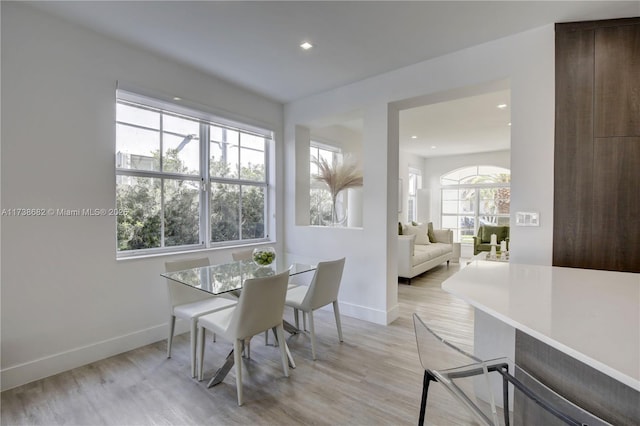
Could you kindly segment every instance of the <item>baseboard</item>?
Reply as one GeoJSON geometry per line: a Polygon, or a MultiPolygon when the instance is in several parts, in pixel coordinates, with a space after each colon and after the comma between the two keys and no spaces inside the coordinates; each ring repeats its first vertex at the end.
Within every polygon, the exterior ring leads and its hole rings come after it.
{"type": "MultiPolygon", "coordinates": [[[[399,315],[399,307],[397,306],[389,311],[378,310],[360,305],[339,301],[340,313],[343,315],[355,318],[382,325],[387,325],[397,318],[399,315]]],[[[328,305],[329,309],[330,305],[328,305]]]]}
{"type": "MultiPolygon", "coordinates": [[[[134,349],[165,339],[168,331],[168,324],[165,323],[139,331],[105,340],[13,366],[0,370],[1,390],[3,391],[41,379],[134,349]]],[[[188,324],[178,320],[176,327],[176,334],[188,331],[188,324]]]]}

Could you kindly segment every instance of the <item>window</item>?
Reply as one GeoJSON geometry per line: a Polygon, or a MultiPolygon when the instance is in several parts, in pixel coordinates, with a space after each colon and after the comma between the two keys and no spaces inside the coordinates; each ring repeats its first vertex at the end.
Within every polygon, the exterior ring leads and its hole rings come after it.
{"type": "Polygon", "coordinates": [[[408,221],[410,222],[414,221],[417,222],[417,194],[418,190],[422,187],[422,181],[421,174],[420,170],[410,168],[408,176],[408,221]]]}
{"type": "Polygon", "coordinates": [[[235,242],[268,239],[266,213],[268,186],[267,154],[272,135],[266,131],[216,118],[203,113],[126,92],[118,91],[116,114],[116,200],[119,211],[124,212],[117,218],[117,253],[121,256],[211,247],[217,245],[230,245],[235,242]]]}
{"type": "Polygon", "coordinates": [[[478,226],[486,224],[491,225],[509,225],[510,209],[510,170],[498,167],[488,166],[474,166],[453,171],[441,177],[441,211],[442,227],[454,230],[454,240],[459,241],[466,240],[477,233],[478,226]]]}
{"type": "MultiPolygon", "coordinates": [[[[321,144],[312,141],[310,147],[310,224],[313,225],[325,225],[332,222],[332,204],[330,192],[324,183],[316,181],[313,177],[318,174],[318,168],[314,161],[321,159],[325,159],[330,163],[341,160],[342,153],[336,148],[321,144]]],[[[343,193],[338,195],[337,204],[342,202],[343,193]]]]}

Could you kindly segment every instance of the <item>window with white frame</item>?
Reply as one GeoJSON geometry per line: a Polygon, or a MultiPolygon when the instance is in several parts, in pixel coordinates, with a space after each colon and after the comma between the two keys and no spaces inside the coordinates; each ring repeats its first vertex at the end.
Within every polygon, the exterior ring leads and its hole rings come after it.
{"type": "Polygon", "coordinates": [[[510,170],[505,168],[490,166],[473,166],[456,170],[441,176],[441,211],[442,227],[454,230],[454,241],[465,241],[475,235],[479,226],[484,225],[509,225],[510,211],[510,170]]]}
{"type": "Polygon", "coordinates": [[[418,190],[422,188],[422,179],[420,170],[411,168],[410,167],[408,175],[408,222],[417,222],[417,194],[418,190]]]}
{"type": "Polygon", "coordinates": [[[215,117],[208,114],[123,91],[118,91],[116,109],[116,199],[119,215],[117,219],[117,252],[119,256],[126,256],[167,251],[176,251],[267,239],[268,145],[272,139],[269,131],[215,117]]]}
{"type": "MultiPolygon", "coordinates": [[[[327,160],[330,164],[341,161],[342,154],[339,149],[331,146],[311,141],[310,148],[310,225],[325,225],[331,222],[332,218],[332,205],[331,194],[325,183],[317,181],[314,176],[318,174],[318,168],[316,161],[323,159],[327,160]]],[[[337,202],[342,202],[342,194],[339,194],[337,202]]]]}

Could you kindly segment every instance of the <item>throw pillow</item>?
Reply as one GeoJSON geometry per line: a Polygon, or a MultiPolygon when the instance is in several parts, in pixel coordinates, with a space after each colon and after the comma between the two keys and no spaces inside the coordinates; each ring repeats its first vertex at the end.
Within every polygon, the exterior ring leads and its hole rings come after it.
{"type": "Polygon", "coordinates": [[[429,241],[432,243],[436,243],[437,241],[433,230],[433,226],[432,222],[429,222],[428,225],[427,233],[429,241]]]}
{"type": "Polygon", "coordinates": [[[419,244],[424,245],[431,244],[427,234],[427,228],[426,224],[421,224],[416,226],[411,225],[407,225],[404,231],[404,235],[415,235],[415,244],[419,244]]]}

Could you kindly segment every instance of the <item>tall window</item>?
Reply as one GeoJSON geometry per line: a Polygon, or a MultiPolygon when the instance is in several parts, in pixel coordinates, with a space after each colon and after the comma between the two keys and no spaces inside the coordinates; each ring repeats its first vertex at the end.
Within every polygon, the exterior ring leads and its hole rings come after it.
{"type": "Polygon", "coordinates": [[[201,112],[192,111],[119,90],[116,113],[116,202],[121,214],[117,219],[117,252],[121,256],[226,245],[248,240],[262,240],[267,238],[266,202],[268,185],[267,150],[271,137],[269,132],[215,118],[201,112]]]}
{"type": "Polygon", "coordinates": [[[441,177],[441,211],[442,227],[454,230],[454,240],[463,241],[476,234],[479,226],[484,224],[497,225],[509,225],[510,203],[510,170],[498,167],[488,166],[474,166],[453,171],[441,177]]]}
{"type": "Polygon", "coordinates": [[[408,222],[417,221],[417,193],[422,185],[422,181],[421,174],[420,170],[410,168],[408,175],[408,222]]]}
{"type": "MultiPolygon", "coordinates": [[[[332,218],[332,205],[331,196],[329,191],[324,183],[316,181],[313,177],[318,174],[318,168],[314,160],[326,159],[330,164],[334,161],[340,161],[342,154],[338,149],[312,141],[310,147],[310,225],[324,225],[331,222],[332,218]]],[[[342,198],[343,194],[339,194],[337,202],[342,204],[342,198]]]]}

